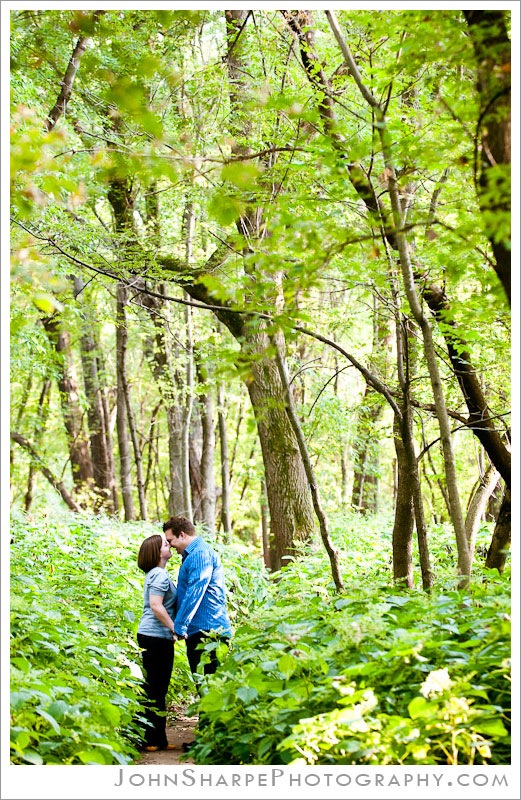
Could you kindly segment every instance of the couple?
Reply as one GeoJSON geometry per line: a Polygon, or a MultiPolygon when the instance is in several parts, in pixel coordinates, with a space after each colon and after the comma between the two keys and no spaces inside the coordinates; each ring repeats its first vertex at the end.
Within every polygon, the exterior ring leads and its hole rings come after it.
{"type": "MultiPolygon", "coordinates": [[[[188,662],[194,678],[202,655],[201,645],[210,639],[229,643],[232,632],[227,611],[223,570],[219,557],[205,540],[198,535],[193,524],[185,516],[175,516],[163,524],[163,534],[154,534],[143,541],[138,554],[138,566],[145,573],[144,596],[144,611],[138,627],[137,638],[142,654],[145,677],[144,689],[146,695],[145,714],[148,724],[145,731],[145,750],[175,749],[166,740],[166,697],[173,668],[174,642],[184,638],[186,643],[188,662]],[[183,557],[176,588],[165,567],[172,554],[171,546],[183,557]]],[[[212,649],[209,663],[204,664],[204,674],[213,674],[218,666],[216,650],[212,649]]]]}

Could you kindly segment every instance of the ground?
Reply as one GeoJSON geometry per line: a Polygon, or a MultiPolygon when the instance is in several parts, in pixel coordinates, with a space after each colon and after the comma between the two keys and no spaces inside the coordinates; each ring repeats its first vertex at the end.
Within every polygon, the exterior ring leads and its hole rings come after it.
{"type": "Polygon", "coordinates": [[[186,709],[183,705],[170,708],[169,719],[169,724],[167,724],[167,735],[169,743],[175,745],[176,749],[172,751],[142,752],[139,758],[135,763],[145,765],[160,765],[193,764],[194,760],[189,758],[189,753],[184,752],[182,748],[182,742],[190,742],[194,740],[194,729],[198,720],[198,716],[190,717],[186,715],[186,709]]]}

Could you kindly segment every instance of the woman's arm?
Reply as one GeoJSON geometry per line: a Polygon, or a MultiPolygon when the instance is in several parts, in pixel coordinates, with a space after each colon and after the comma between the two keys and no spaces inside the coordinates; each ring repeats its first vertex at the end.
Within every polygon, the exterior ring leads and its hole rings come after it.
{"type": "Polygon", "coordinates": [[[150,607],[155,616],[158,620],[161,623],[173,633],[174,631],[174,625],[173,621],[166,610],[163,603],[163,596],[151,593],[149,596],[149,601],[150,607]]]}

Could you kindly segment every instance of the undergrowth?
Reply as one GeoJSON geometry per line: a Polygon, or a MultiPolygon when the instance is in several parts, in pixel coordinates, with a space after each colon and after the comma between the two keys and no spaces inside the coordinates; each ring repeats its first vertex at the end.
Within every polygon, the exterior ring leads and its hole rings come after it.
{"type": "MultiPolygon", "coordinates": [[[[509,763],[509,701],[510,693],[509,574],[487,573],[478,562],[468,591],[457,590],[450,536],[441,527],[431,532],[431,550],[437,581],[431,596],[420,589],[398,590],[391,580],[389,519],[348,517],[333,527],[332,535],[339,550],[345,591],[336,593],[325,553],[315,544],[276,575],[268,576],[259,557],[245,547],[211,542],[220,551],[225,569],[234,634],[233,645],[217,674],[204,679],[202,700],[195,701],[184,648],[177,646],[169,699],[174,704],[190,703],[201,719],[191,756],[200,764],[498,764],[509,763]]],[[[136,742],[141,723],[141,669],[136,633],[142,606],[142,575],[137,568],[136,555],[141,539],[158,529],[149,523],[124,523],[101,517],[65,514],[34,518],[21,513],[13,515],[11,531],[11,761],[20,764],[129,764],[137,758],[136,742]]],[[[489,541],[490,530],[481,530],[483,542],[489,541]]],[[[170,569],[175,578],[177,567],[173,557],[170,569]]]]}

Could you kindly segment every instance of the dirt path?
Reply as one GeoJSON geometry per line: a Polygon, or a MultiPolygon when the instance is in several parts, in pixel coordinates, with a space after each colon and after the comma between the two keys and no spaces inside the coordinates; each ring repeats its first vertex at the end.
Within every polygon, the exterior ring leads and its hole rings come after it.
{"type": "Polygon", "coordinates": [[[182,706],[170,708],[171,715],[174,717],[170,725],[167,725],[167,735],[169,743],[175,745],[176,749],[172,751],[142,752],[139,758],[135,763],[146,765],[161,765],[192,764],[196,762],[189,758],[189,753],[184,752],[182,746],[183,742],[192,742],[194,739],[194,728],[197,726],[198,716],[190,717],[186,716],[186,709],[182,706]]]}

